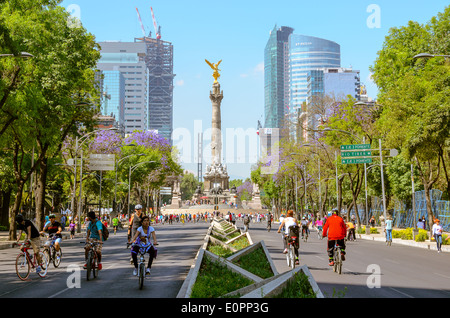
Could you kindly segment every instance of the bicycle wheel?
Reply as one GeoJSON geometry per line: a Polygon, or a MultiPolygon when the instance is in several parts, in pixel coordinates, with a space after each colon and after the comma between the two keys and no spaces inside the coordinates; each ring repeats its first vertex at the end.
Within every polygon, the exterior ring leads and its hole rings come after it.
{"type": "Polygon", "coordinates": [[[288,253],[286,253],[286,259],[288,267],[291,267],[291,261],[289,252],[290,248],[288,249],[288,253]]]}
{"type": "Polygon", "coordinates": [[[46,246],[43,252],[43,253],[46,257],[47,261],[50,262],[52,261],[51,252],[50,254],[50,249],[47,247],[46,246]]]}
{"type": "Polygon", "coordinates": [[[93,252],[92,264],[91,266],[94,279],[95,278],[97,277],[99,272],[98,269],[98,255],[97,257],[96,252],[93,252]]]}
{"type": "Polygon", "coordinates": [[[145,274],[146,269],[145,267],[145,263],[140,263],[139,266],[139,289],[142,289],[144,284],[144,280],[146,273],[145,274]]]}
{"type": "Polygon", "coordinates": [[[287,254],[289,254],[291,266],[290,266],[293,270],[295,267],[295,253],[293,244],[291,244],[289,249],[289,253],[287,254]]]}
{"type": "Polygon", "coordinates": [[[334,253],[334,271],[338,273],[339,274],[341,274],[342,270],[342,263],[341,252],[340,248],[335,248],[334,253]]]}
{"type": "MultiPolygon", "coordinates": [[[[41,267],[41,271],[37,274],[42,278],[45,277],[48,271],[49,263],[49,261],[45,254],[41,251],[40,250],[39,255],[41,259],[41,263],[40,261],[39,266],[41,267]]],[[[37,263],[37,258],[36,261],[37,263]]]]}
{"type": "Polygon", "coordinates": [[[53,264],[56,269],[59,265],[60,265],[62,256],[62,248],[60,247],[59,251],[56,251],[56,248],[53,252],[53,264]]]}
{"type": "Polygon", "coordinates": [[[22,252],[17,256],[15,265],[16,271],[17,276],[23,281],[25,281],[29,276],[31,267],[25,254],[25,253],[22,252]]]}
{"type": "Polygon", "coordinates": [[[90,279],[92,270],[93,258],[93,253],[91,249],[88,253],[88,255],[86,263],[87,267],[86,266],[87,275],[86,277],[89,282],[90,279]]]}

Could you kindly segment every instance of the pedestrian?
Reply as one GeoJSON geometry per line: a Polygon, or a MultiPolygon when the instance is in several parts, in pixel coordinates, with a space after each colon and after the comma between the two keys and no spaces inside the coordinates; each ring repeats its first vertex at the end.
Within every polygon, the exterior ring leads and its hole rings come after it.
{"type": "Polygon", "coordinates": [[[247,213],[244,217],[243,221],[244,223],[244,232],[247,232],[249,228],[250,220],[249,216],[247,213]]]}
{"type": "Polygon", "coordinates": [[[75,226],[76,226],[73,219],[72,218],[69,225],[70,233],[70,238],[73,239],[74,239],[75,231],[75,226]]]}
{"type": "Polygon", "coordinates": [[[443,228],[441,224],[440,226],[440,221],[439,219],[435,219],[435,223],[432,228],[432,235],[434,236],[437,246],[438,253],[442,252],[441,251],[442,240],[442,236],[443,228]]]}
{"type": "Polygon", "coordinates": [[[369,222],[370,222],[371,227],[375,227],[375,220],[374,216],[372,216],[369,222]]]}
{"type": "Polygon", "coordinates": [[[422,218],[419,218],[418,225],[417,223],[417,228],[421,229],[425,229],[425,219],[422,215],[422,218]]]}

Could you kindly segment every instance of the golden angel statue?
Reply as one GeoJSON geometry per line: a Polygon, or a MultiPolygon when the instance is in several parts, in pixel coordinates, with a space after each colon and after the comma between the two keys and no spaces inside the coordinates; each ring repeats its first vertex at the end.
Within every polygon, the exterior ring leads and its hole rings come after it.
{"type": "Polygon", "coordinates": [[[215,80],[214,83],[217,83],[217,80],[220,76],[219,72],[217,72],[221,70],[218,67],[222,60],[221,60],[217,63],[216,64],[212,63],[205,59],[206,63],[214,70],[212,77],[213,76],[215,80]]]}

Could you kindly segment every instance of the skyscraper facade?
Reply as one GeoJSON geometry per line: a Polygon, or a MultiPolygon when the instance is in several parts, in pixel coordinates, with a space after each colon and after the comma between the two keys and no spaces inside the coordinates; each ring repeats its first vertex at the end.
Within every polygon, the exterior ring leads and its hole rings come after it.
{"type": "Polygon", "coordinates": [[[340,53],[340,45],[332,41],[310,36],[292,34],[289,38],[290,70],[290,114],[297,114],[299,108],[300,110],[302,104],[307,101],[308,91],[308,72],[314,70],[321,68],[327,68],[340,67],[341,62],[340,53]]]}
{"type": "MultiPolygon", "coordinates": [[[[124,90],[123,95],[123,112],[116,110],[124,115],[122,119],[119,114],[119,120],[126,135],[136,130],[148,130],[147,118],[148,114],[148,70],[145,61],[147,49],[144,43],[128,42],[100,42],[101,50],[101,57],[97,64],[97,68],[104,73],[105,78],[103,81],[103,96],[113,96],[112,92],[113,88],[112,85],[108,87],[108,83],[105,79],[111,79],[117,76],[118,71],[123,77],[123,86],[124,90]]],[[[103,98],[103,104],[111,102],[110,98],[103,98]]]]}
{"type": "Polygon", "coordinates": [[[173,80],[175,76],[173,73],[173,46],[171,42],[161,40],[160,37],[155,38],[147,37],[135,38],[136,43],[145,44],[146,48],[145,62],[148,70],[148,129],[157,131],[159,135],[165,138],[171,143],[173,128],[173,80]]]}
{"type": "Polygon", "coordinates": [[[283,26],[279,29],[275,26],[270,35],[264,51],[264,81],[265,103],[265,128],[279,128],[283,125],[289,104],[289,57],[288,40],[294,29],[283,26]]]}
{"type": "Polygon", "coordinates": [[[107,71],[105,70],[100,72],[103,75],[101,83],[102,102],[101,113],[104,115],[108,115],[114,117],[119,126],[122,127],[124,123],[124,110],[125,88],[125,79],[123,75],[120,71],[116,70],[111,70],[107,71]]]}

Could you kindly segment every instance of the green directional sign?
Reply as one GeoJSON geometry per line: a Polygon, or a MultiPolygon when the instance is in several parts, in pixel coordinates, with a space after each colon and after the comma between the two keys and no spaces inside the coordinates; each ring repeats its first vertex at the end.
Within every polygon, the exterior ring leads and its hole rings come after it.
{"type": "Polygon", "coordinates": [[[349,158],[347,159],[341,159],[341,163],[344,164],[357,164],[372,163],[372,158],[349,158]]]}
{"type": "Polygon", "coordinates": [[[370,151],[345,151],[347,152],[342,152],[341,155],[343,157],[361,157],[372,156],[372,152],[370,151]]]}
{"type": "Polygon", "coordinates": [[[371,147],[371,145],[369,144],[354,144],[352,145],[342,145],[341,144],[340,149],[344,151],[349,150],[359,150],[370,149],[371,147]]]}

